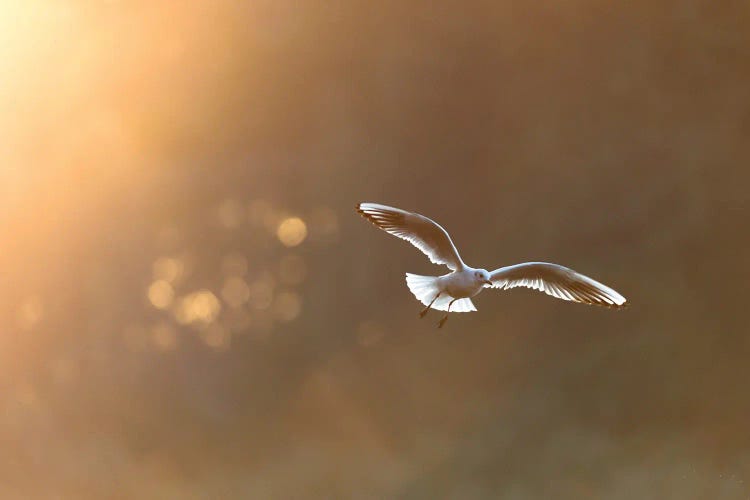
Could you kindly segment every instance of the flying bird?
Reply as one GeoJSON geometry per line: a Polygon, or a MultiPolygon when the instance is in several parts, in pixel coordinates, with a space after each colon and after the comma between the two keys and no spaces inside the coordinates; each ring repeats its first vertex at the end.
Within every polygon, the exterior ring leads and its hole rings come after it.
{"type": "Polygon", "coordinates": [[[432,263],[447,266],[452,272],[442,276],[423,276],[406,273],[406,282],[411,292],[425,307],[419,314],[423,318],[431,308],[447,312],[438,323],[439,329],[444,325],[450,312],[472,312],[477,310],[471,300],[485,288],[495,288],[503,290],[519,287],[531,288],[562,300],[614,308],[626,308],[626,299],[616,291],[597,281],[575,271],[557,264],[542,262],[527,262],[499,268],[490,272],[484,269],[474,268],[465,264],[446,230],[434,221],[420,214],[374,203],[359,203],[356,208],[358,213],[382,230],[411,243],[425,254],[432,263]]]}

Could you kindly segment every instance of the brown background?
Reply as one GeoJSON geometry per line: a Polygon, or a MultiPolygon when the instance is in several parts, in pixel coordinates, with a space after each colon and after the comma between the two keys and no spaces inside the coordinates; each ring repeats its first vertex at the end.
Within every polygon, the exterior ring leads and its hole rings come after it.
{"type": "Polygon", "coordinates": [[[747,499],[750,483],[748,292],[748,175],[750,120],[750,11],[745,2],[680,1],[611,3],[586,0],[538,2],[254,2],[34,1],[3,7],[0,77],[0,238],[0,464],[0,495],[4,498],[487,498],[747,499]],[[628,297],[632,306],[623,312],[568,304],[530,291],[486,292],[475,300],[479,313],[452,316],[445,329],[435,330],[436,314],[418,320],[419,305],[406,288],[402,273],[442,274],[416,250],[364,223],[352,210],[358,201],[376,201],[426,213],[448,228],[468,264],[491,268],[527,260],[554,260],[602,280],[628,297]],[[147,292],[164,257],[182,270],[167,310],[152,307],[147,292]],[[301,245],[287,249],[275,235],[280,221],[300,216],[309,231],[301,245]],[[232,307],[222,292],[232,275],[248,302],[232,307]],[[178,308],[188,303],[206,320],[183,325],[178,308]]]}

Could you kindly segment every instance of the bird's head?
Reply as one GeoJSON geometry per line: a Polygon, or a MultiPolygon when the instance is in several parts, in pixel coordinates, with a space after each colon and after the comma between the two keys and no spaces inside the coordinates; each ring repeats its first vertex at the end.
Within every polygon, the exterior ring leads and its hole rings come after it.
{"type": "Polygon", "coordinates": [[[483,269],[478,269],[474,271],[474,273],[475,279],[480,282],[487,285],[492,285],[489,272],[483,269]]]}

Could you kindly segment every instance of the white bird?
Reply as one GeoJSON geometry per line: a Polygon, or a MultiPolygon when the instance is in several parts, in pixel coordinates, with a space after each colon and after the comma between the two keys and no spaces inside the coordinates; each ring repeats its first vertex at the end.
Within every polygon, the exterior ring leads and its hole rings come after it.
{"type": "Polygon", "coordinates": [[[450,312],[471,312],[477,310],[470,299],[486,287],[505,289],[524,287],[534,289],[563,300],[615,308],[626,308],[626,299],[616,291],[584,275],[560,265],[542,262],[528,262],[500,268],[490,272],[465,265],[447,231],[434,221],[422,215],[375,203],[360,203],[356,210],[365,218],[381,229],[411,243],[423,252],[433,263],[446,265],[452,272],[442,276],[423,276],[406,273],[406,281],[410,290],[419,301],[427,307],[419,313],[422,318],[431,308],[447,312],[439,323],[439,328],[444,325],[450,312]]]}

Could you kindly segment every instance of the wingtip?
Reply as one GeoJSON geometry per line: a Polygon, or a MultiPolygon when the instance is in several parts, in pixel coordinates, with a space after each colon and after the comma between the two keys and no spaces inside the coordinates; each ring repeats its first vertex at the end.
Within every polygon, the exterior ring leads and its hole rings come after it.
{"type": "Polygon", "coordinates": [[[356,211],[361,214],[365,213],[365,210],[363,206],[369,204],[368,202],[360,202],[355,205],[355,211],[356,211]]]}
{"type": "Polygon", "coordinates": [[[359,215],[368,220],[369,220],[367,213],[364,207],[362,206],[366,204],[367,203],[361,202],[355,206],[355,210],[359,215]]]}
{"type": "Polygon", "coordinates": [[[611,309],[620,310],[629,308],[629,302],[625,299],[623,297],[623,302],[619,303],[609,304],[601,304],[611,309]]]}
{"type": "Polygon", "coordinates": [[[629,307],[629,301],[623,296],[618,293],[616,293],[616,299],[619,299],[619,303],[616,303],[612,306],[616,309],[625,309],[629,307]]]}

